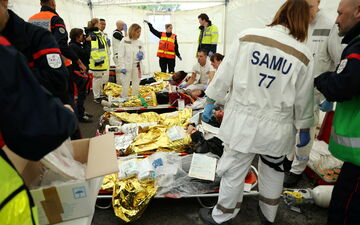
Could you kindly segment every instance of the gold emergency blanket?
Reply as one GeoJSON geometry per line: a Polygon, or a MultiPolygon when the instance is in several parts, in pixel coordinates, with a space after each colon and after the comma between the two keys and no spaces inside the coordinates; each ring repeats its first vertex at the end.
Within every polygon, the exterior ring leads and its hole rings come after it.
{"type": "Polygon", "coordinates": [[[187,126],[188,122],[188,121],[192,116],[192,112],[191,108],[186,108],[184,109],[185,110],[168,113],[159,114],[154,112],[147,112],[139,114],[134,113],[130,114],[125,112],[108,112],[104,114],[104,117],[108,117],[112,115],[116,117],[122,121],[126,123],[145,123],[156,122],[166,127],[179,126],[183,126],[183,127],[187,126]]]}
{"type": "Polygon", "coordinates": [[[154,122],[158,123],[158,125],[145,128],[139,130],[139,134],[135,138],[132,143],[125,152],[126,155],[134,153],[143,154],[147,154],[156,151],[170,151],[183,152],[188,145],[191,144],[191,138],[189,134],[184,133],[185,138],[175,141],[171,141],[166,132],[170,128],[174,126],[180,126],[185,128],[188,124],[189,120],[192,116],[192,112],[191,108],[185,108],[185,110],[168,113],[160,114],[153,112],[147,112],[139,114],[135,113],[130,114],[125,112],[106,112],[103,117],[108,118],[114,116],[125,123],[149,123],[154,122]]]}
{"type": "Polygon", "coordinates": [[[113,189],[117,180],[117,175],[115,174],[110,174],[112,175],[108,175],[104,176],[101,188],[101,190],[104,190],[113,192],[113,189]]]}
{"type": "Polygon", "coordinates": [[[134,96],[133,96],[127,101],[122,103],[121,106],[124,107],[138,107],[142,106],[145,107],[152,106],[156,107],[158,105],[157,103],[156,96],[155,92],[150,92],[152,93],[147,94],[147,96],[142,96],[143,100],[147,103],[146,104],[145,106],[141,98],[134,96]]]}
{"type": "Polygon", "coordinates": [[[154,72],[154,78],[156,81],[169,80],[173,74],[160,72],[154,72]]]}
{"type": "Polygon", "coordinates": [[[157,189],[154,180],[140,181],[136,177],[132,177],[124,180],[117,180],[113,194],[113,205],[114,211],[117,217],[121,218],[124,222],[132,222],[140,218],[142,214],[146,208],[151,199],[156,193],[157,189]]]}
{"type": "MultiPolygon", "coordinates": [[[[152,92],[159,92],[163,90],[167,85],[167,82],[164,81],[164,82],[153,84],[155,85],[140,85],[139,92],[140,95],[145,95],[152,92]]],[[[121,92],[122,88],[121,86],[115,83],[113,83],[109,82],[105,84],[104,89],[104,94],[108,96],[112,96],[116,98],[121,96],[121,92]]],[[[131,91],[132,89],[130,85],[128,92],[129,95],[131,95],[131,91]]]]}
{"type": "Polygon", "coordinates": [[[137,153],[138,154],[147,154],[151,151],[168,151],[183,152],[187,146],[191,144],[192,140],[189,134],[185,134],[185,138],[180,140],[172,141],[170,139],[166,132],[167,132],[168,128],[164,126],[152,126],[145,130],[136,137],[131,145],[129,146],[128,151],[137,153]]]}

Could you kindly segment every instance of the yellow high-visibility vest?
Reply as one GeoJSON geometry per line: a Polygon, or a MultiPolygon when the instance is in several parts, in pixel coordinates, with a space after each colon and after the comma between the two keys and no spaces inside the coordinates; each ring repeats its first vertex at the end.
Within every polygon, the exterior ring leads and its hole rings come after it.
{"type": "Polygon", "coordinates": [[[107,42],[105,38],[101,33],[100,31],[97,31],[93,32],[96,38],[96,39],[92,38],[91,43],[91,48],[90,61],[89,68],[90,70],[99,71],[104,71],[109,69],[109,59],[107,42]]]}
{"type": "Polygon", "coordinates": [[[199,43],[201,39],[201,43],[198,44],[208,44],[217,45],[218,39],[218,29],[215,25],[211,25],[211,26],[206,27],[203,33],[202,40],[201,37],[201,33],[200,31],[199,38],[199,43]]]}
{"type": "Polygon", "coordinates": [[[38,219],[37,210],[34,204],[27,188],[24,183],[22,179],[17,172],[10,163],[5,155],[5,153],[0,149],[0,204],[0,225],[38,225],[38,219]]]}

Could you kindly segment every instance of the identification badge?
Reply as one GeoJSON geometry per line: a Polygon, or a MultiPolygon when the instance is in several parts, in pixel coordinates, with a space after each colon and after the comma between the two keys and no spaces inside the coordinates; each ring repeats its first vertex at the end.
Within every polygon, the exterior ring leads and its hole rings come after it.
{"type": "Polygon", "coordinates": [[[61,58],[59,54],[47,54],[46,57],[47,57],[48,65],[52,68],[57,69],[61,67],[62,63],[61,58]]]}
{"type": "Polygon", "coordinates": [[[339,74],[343,71],[347,64],[348,60],[347,59],[343,59],[340,63],[337,70],[337,74],[339,74]]]}

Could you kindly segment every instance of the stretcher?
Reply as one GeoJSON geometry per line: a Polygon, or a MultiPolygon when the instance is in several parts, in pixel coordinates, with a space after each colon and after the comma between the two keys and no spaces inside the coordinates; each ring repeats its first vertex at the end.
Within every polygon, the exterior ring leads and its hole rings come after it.
{"type": "MultiPolygon", "coordinates": [[[[215,206],[213,205],[208,205],[204,203],[203,199],[206,198],[217,198],[219,194],[219,190],[214,190],[212,191],[207,192],[209,193],[193,194],[181,195],[177,194],[173,194],[155,195],[154,199],[162,199],[167,198],[171,199],[188,198],[197,198],[198,201],[201,206],[207,208],[211,208],[215,206]]],[[[246,192],[244,189],[244,196],[258,196],[259,192],[255,189],[258,183],[258,173],[257,169],[253,166],[251,166],[251,170],[245,179],[245,186],[246,192]]],[[[102,209],[108,209],[112,207],[112,193],[107,191],[101,190],[100,190],[98,195],[97,198],[99,200],[106,200],[104,205],[99,203],[99,201],[97,201],[96,206],[97,208],[102,209]]]]}
{"type": "MultiPolygon", "coordinates": [[[[212,190],[205,193],[187,194],[173,194],[155,195],[154,199],[161,199],[168,198],[172,199],[187,198],[196,198],[201,206],[210,208],[215,205],[209,205],[204,203],[204,199],[209,198],[217,198],[219,194],[219,190],[212,190]]],[[[160,105],[156,107],[151,107],[145,108],[141,107],[119,108],[118,109],[112,108],[107,110],[118,112],[141,113],[151,111],[159,113],[164,113],[174,111],[176,111],[176,108],[169,105],[160,105]]],[[[251,166],[251,169],[245,180],[244,196],[256,196],[260,193],[256,189],[258,182],[258,173],[257,169],[253,166],[251,166]]],[[[95,206],[100,209],[107,209],[112,207],[112,192],[100,190],[97,197],[98,200],[95,206]]],[[[198,114],[197,122],[201,123],[201,116],[202,115],[198,114]]]]}

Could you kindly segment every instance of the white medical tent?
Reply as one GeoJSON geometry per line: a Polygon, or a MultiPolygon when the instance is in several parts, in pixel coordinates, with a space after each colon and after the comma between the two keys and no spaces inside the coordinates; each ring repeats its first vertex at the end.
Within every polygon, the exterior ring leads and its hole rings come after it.
{"type": "MultiPolygon", "coordinates": [[[[179,50],[183,60],[176,59],[176,70],[191,71],[192,66],[197,61],[195,57],[199,32],[198,28],[199,26],[197,16],[202,13],[207,13],[213,24],[217,25],[219,32],[218,52],[224,54],[231,48],[231,44],[234,40],[236,34],[247,28],[254,27],[263,27],[270,22],[278,8],[285,0],[204,0],[134,0],[56,0],[57,10],[60,16],[64,19],[68,32],[73,28],[83,28],[92,17],[106,19],[107,26],[105,32],[111,37],[113,31],[117,20],[122,20],[130,26],[133,23],[137,23],[143,28],[140,40],[144,41],[145,53],[145,64],[147,73],[151,73],[160,70],[156,53],[158,45],[158,39],[153,36],[150,32],[147,25],[142,21],[145,19],[154,23],[156,29],[160,31],[164,31],[164,24],[169,23],[173,24],[173,32],[178,35],[179,50]],[[184,3],[195,3],[207,5],[218,3],[216,6],[191,10],[158,12],[128,7],[136,5],[167,4],[181,4],[184,3]]],[[[40,0],[9,0],[10,8],[25,20],[40,10],[40,0]]],[[[335,21],[337,15],[336,10],[340,0],[321,0],[320,9],[326,11],[329,17],[335,21]]]]}

